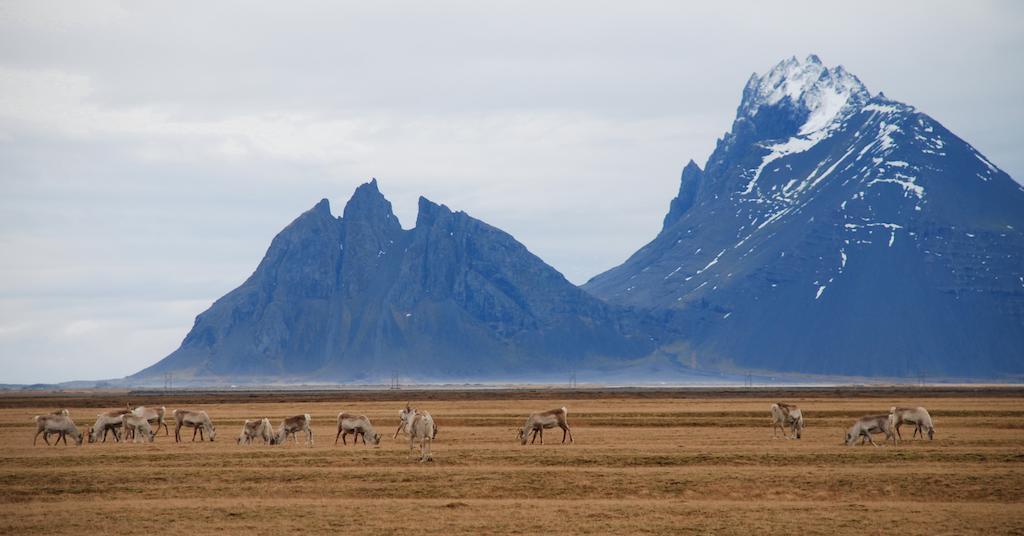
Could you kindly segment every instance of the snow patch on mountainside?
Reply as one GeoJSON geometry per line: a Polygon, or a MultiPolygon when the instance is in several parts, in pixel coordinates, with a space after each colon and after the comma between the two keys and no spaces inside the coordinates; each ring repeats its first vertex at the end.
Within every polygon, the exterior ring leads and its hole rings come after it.
{"type": "Polygon", "coordinates": [[[869,97],[868,91],[860,81],[841,66],[830,69],[825,67],[817,56],[811,55],[802,61],[792,57],[778,64],[764,76],[753,75],[748,82],[740,114],[753,118],[763,107],[779,105],[785,98],[807,116],[795,135],[784,141],[764,146],[769,152],[754,171],[740,195],[748,195],[753,191],[764,169],[773,162],[781,158],[806,151],[829,137],[849,114],[860,107],[869,97]]]}

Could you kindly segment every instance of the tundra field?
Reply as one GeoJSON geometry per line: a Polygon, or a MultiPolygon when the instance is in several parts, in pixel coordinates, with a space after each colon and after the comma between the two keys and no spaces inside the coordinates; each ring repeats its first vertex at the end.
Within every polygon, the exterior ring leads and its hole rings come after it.
{"type": "Polygon", "coordinates": [[[1024,534],[1024,391],[1016,388],[957,389],[953,388],[848,389],[784,390],[596,390],[388,391],[131,393],[127,392],[0,394],[0,533],[246,533],[275,534],[283,531],[361,533],[767,533],[1024,534]],[[167,407],[171,436],[161,431],[154,444],[108,443],[47,447],[41,439],[33,448],[34,416],[67,407],[80,430],[87,429],[100,411],[123,408],[125,404],[167,407]],[[925,405],[935,421],[935,441],[909,440],[914,425],[903,425],[904,442],[897,447],[841,446],[845,431],[858,416],[886,413],[894,405],[925,405]],[[276,427],[284,416],[311,413],[316,445],[257,446],[235,444],[244,419],[268,416],[276,427]],[[391,439],[406,401],[433,414],[439,428],[431,463],[418,463],[403,436],[391,439]],[[576,444],[560,445],[561,429],[547,430],[544,445],[521,446],[514,438],[529,413],[565,405],[576,444]],[[382,437],[380,447],[334,445],[337,413],[367,414],[382,437]],[[191,443],[191,430],[175,445],[172,411],[178,408],[206,409],[217,428],[216,442],[191,443]],[[801,440],[772,439],[768,406],[778,400],[796,403],[803,410],[807,427],[801,440]]]}

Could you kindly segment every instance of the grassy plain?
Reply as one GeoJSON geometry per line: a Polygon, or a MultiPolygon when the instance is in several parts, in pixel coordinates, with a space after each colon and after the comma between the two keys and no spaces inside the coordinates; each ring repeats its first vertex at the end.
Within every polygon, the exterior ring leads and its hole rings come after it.
{"type": "Polygon", "coordinates": [[[0,533],[279,533],[283,531],[362,533],[626,533],[995,534],[1024,533],[1024,391],[1008,390],[960,392],[919,389],[856,392],[820,389],[805,391],[541,391],[469,392],[198,393],[173,395],[116,393],[0,394],[0,533]],[[67,406],[79,427],[86,428],[100,410],[122,407],[127,403],[206,409],[217,426],[217,442],[176,444],[161,432],[154,444],[32,445],[33,415],[67,406]],[[906,441],[897,447],[843,447],[840,440],[855,416],[885,412],[896,403],[926,405],[936,422],[935,441],[906,441]],[[276,423],[285,415],[312,414],[316,445],[239,446],[234,443],[243,419],[266,416],[276,423]],[[433,414],[440,428],[431,464],[418,463],[403,440],[390,439],[406,399],[433,414]],[[545,445],[519,446],[514,433],[529,412],[567,405],[576,444],[560,445],[561,431],[548,431],[545,445]],[[368,415],[385,438],[379,448],[334,445],[335,417],[340,410],[368,415]],[[809,425],[801,441],[773,440],[768,424],[768,404],[779,398],[801,405],[809,425]]]}

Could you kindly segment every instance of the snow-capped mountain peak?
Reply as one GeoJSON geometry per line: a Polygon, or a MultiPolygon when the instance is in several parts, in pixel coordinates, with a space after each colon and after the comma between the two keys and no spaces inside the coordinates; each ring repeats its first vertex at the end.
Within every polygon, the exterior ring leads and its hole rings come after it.
{"type": "Polygon", "coordinates": [[[870,97],[868,90],[859,79],[840,66],[827,68],[817,56],[812,54],[801,61],[794,56],[780,62],[764,75],[753,74],[747,83],[738,116],[754,119],[764,107],[789,106],[799,115],[802,121],[796,135],[805,136],[828,128],[839,120],[844,112],[864,104],[870,97]]]}
{"type": "Polygon", "coordinates": [[[703,169],[688,165],[660,233],[621,265],[593,278],[584,288],[611,303],[658,311],[688,333],[681,357],[724,367],[843,374],[981,376],[1024,372],[1024,264],[1024,187],[933,118],[880,93],[872,98],[858,79],[840,67],[826,68],[816,56],[800,61],[793,57],[750,79],[731,131],[722,137],[703,169]]]}

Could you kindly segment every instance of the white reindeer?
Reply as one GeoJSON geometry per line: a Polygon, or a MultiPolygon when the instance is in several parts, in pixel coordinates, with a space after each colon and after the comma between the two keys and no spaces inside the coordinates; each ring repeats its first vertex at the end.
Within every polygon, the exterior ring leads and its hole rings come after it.
{"type": "Polygon", "coordinates": [[[126,440],[130,430],[134,442],[146,441],[152,443],[154,440],[156,433],[151,427],[147,418],[133,412],[122,414],[122,427],[125,432],[126,440]]]}
{"type": "Polygon", "coordinates": [[[409,440],[410,450],[414,447],[414,443],[418,440],[420,449],[420,463],[432,461],[431,447],[435,431],[435,426],[432,418],[430,414],[426,412],[415,412],[410,418],[408,427],[409,431],[409,440]]]}
{"type": "Polygon", "coordinates": [[[271,423],[268,418],[253,420],[246,420],[243,425],[241,433],[237,440],[237,444],[251,444],[258,440],[262,440],[264,444],[270,444],[274,441],[274,436],[271,423]]]}
{"type": "Polygon", "coordinates": [[[886,442],[891,439],[895,443],[896,437],[891,425],[890,415],[876,415],[872,416],[865,416],[858,419],[848,431],[845,438],[845,446],[852,446],[856,441],[860,437],[862,446],[867,440],[872,446],[880,446],[874,442],[871,436],[872,433],[884,433],[886,442]]]}
{"type": "Polygon", "coordinates": [[[287,439],[288,435],[292,435],[294,441],[297,445],[297,433],[301,431],[305,432],[307,445],[313,447],[313,432],[311,428],[311,415],[307,414],[285,418],[281,423],[274,441],[275,444],[283,444],[287,439]]]}
{"type": "Polygon", "coordinates": [[[342,412],[337,416],[337,430],[335,446],[340,438],[345,446],[347,445],[346,436],[352,433],[355,445],[361,436],[364,444],[368,444],[366,438],[368,434],[370,438],[370,444],[375,445],[379,445],[381,435],[375,432],[369,419],[365,416],[357,416],[342,412]]]}
{"type": "Polygon", "coordinates": [[[905,423],[911,423],[915,424],[915,431],[911,438],[916,438],[919,433],[923,440],[925,432],[927,432],[929,440],[933,440],[934,432],[933,422],[928,411],[923,407],[890,407],[890,414],[893,423],[897,437],[902,440],[900,432],[900,426],[905,423]]]}
{"type": "Polygon", "coordinates": [[[34,420],[37,426],[37,431],[33,439],[34,446],[40,433],[44,433],[44,440],[49,446],[48,436],[51,434],[58,434],[58,438],[52,445],[56,445],[62,438],[67,445],[66,436],[70,434],[75,441],[76,445],[81,446],[83,441],[83,434],[78,430],[70,416],[50,414],[34,416],[34,420]]]}
{"type": "Polygon", "coordinates": [[[801,410],[796,405],[781,403],[773,403],[770,407],[772,422],[773,438],[777,436],[777,430],[781,430],[786,440],[794,438],[786,434],[786,427],[789,427],[793,436],[797,439],[801,439],[801,434],[804,427],[804,421],[801,410]]]}
{"type": "Polygon", "coordinates": [[[115,442],[119,442],[121,438],[120,431],[123,425],[122,416],[131,412],[127,408],[98,414],[96,422],[89,430],[88,439],[89,443],[99,442],[101,438],[104,443],[107,437],[108,432],[113,434],[115,442]]]}
{"type": "MultiPolygon", "coordinates": [[[[393,437],[393,440],[400,433],[410,434],[410,428],[413,417],[416,413],[420,413],[421,411],[412,407],[408,401],[406,407],[400,411],[400,422],[393,437]]],[[[433,422],[433,429],[431,435],[431,440],[436,439],[438,432],[438,428],[436,422],[433,422]]],[[[429,415],[427,411],[422,411],[422,413],[429,415]]]]}
{"type": "MultiPolygon", "coordinates": [[[[52,412],[48,415],[63,416],[67,417],[70,416],[70,412],[67,408],[62,408],[52,412]]],[[[47,444],[49,444],[48,439],[53,432],[44,431],[43,436],[47,444]]],[[[64,440],[65,445],[67,444],[66,437],[64,433],[58,433],[58,441],[64,440]]]]}
{"type": "Polygon", "coordinates": [[[197,411],[182,409],[176,409],[173,413],[176,423],[175,441],[180,443],[181,439],[180,429],[184,426],[188,426],[194,429],[192,441],[194,441],[198,431],[200,441],[206,441],[203,435],[204,430],[212,443],[215,439],[216,435],[216,430],[206,411],[197,411]]]}
{"type": "Polygon", "coordinates": [[[140,406],[134,409],[133,413],[138,416],[144,418],[153,425],[155,425],[155,430],[157,434],[162,426],[165,430],[165,435],[169,435],[169,429],[165,419],[166,407],[151,408],[140,406]]]}
{"type": "Polygon", "coordinates": [[[567,423],[567,407],[563,407],[542,412],[534,413],[529,416],[517,436],[522,445],[526,445],[527,439],[531,432],[533,435],[531,444],[536,440],[539,432],[541,443],[543,445],[543,430],[553,428],[557,426],[563,430],[563,437],[562,442],[564,445],[567,435],[570,443],[574,443],[571,431],[567,423]]]}

